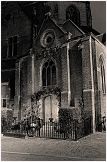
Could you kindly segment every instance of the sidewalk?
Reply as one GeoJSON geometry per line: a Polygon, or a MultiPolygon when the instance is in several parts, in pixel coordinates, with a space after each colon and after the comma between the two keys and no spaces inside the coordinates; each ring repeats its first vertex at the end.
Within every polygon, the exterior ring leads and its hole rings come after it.
{"type": "Polygon", "coordinates": [[[104,160],[105,162],[106,158],[106,133],[96,133],[94,134],[89,135],[86,137],[82,138],[77,141],[63,140],[50,139],[36,138],[30,138],[22,139],[9,137],[5,137],[3,136],[1,140],[2,148],[1,150],[5,152],[8,151],[6,152],[20,153],[29,154],[29,156],[32,154],[40,156],[46,156],[61,157],[65,159],[66,157],[69,158],[75,159],[77,161],[81,160],[86,161],[86,160],[88,161],[92,160],[92,161],[96,160],[95,161],[101,160],[100,161],[104,160]]]}

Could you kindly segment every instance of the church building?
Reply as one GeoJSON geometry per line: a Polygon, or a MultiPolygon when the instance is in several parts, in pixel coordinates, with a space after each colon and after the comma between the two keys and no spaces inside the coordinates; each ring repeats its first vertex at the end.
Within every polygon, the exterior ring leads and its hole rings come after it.
{"type": "Polygon", "coordinates": [[[105,70],[106,66],[105,59],[106,49],[105,44],[105,40],[98,39],[100,34],[92,28],[92,20],[90,2],[80,1],[41,1],[24,1],[14,2],[9,1],[5,2],[2,2],[1,7],[1,72],[1,99],[2,115],[6,114],[8,118],[9,113],[6,112],[12,111],[14,120],[18,121],[22,120],[27,116],[32,116],[34,114],[44,121],[52,120],[57,122],[59,118],[59,110],[62,109],[69,111],[72,115],[72,119],[75,119],[79,121],[83,118],[91,117],[92,121],[91,125],[93,132],[97,129],[98,124],[105,115],[106,109],[106,91],[105,70]]]}

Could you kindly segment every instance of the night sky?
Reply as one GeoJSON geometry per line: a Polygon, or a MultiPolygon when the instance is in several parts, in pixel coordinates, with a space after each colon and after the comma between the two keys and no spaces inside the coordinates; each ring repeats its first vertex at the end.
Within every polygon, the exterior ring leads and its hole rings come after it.
{"type": "Polygon", "coordinates": [[[106,32],[106,1],[91,1],[91,6],[92,20],[92,24],[93,28],[97,30],[98,32],[102,33],[106,32]]]}
{"type": "MultiPolygon", "coordinates": [[[[98,31],[99,33],[103,33],[106,32],[106,1],[90,1],[91,5],[92,20],[92,27],[98,31]]],[[[40,0],[35,0],[38,1],[40,0]]],[[[84,1],[86,0],[81,0],[84,1]]],[[[12,0],[14,1],[16,0],[12,0]]],[[[21,1],[23,0],[19,0],[21,1]]],[[[56,1],[58,0],[54,0],[56,1]]],[[[69,0],[71,1],[73,0],[69,0]]]]}

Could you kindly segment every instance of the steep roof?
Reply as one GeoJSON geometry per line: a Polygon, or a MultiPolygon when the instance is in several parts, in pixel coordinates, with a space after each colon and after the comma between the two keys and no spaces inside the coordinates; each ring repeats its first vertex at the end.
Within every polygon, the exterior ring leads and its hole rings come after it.
{"type": "MultiPolygon", "coordinates": [[[[64,30],[65,28],[68,24],[73,25],[81,34],[85,34],[84,33],[80,28],[80,27],[77,26],[73,21],[69,19],[70,20],[65,21],[63,25],[64,30]]],[[[66,29],[67,31],[67,28],[66,29]]]]}

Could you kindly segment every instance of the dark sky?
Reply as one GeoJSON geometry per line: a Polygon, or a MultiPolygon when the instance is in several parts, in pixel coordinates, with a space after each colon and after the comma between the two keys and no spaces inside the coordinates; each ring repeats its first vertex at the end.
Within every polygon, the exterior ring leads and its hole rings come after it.
{"type": "MultiPolygon", "coordinates": [[[[102,33],[106,32],[106,1],[90,1],[91,6],[92,20],[92,24],[93,28],[97,30],[98,32],[102,33]]],[[[38,1],[40,0],[35,0],[38,1]]],[[[23,0],[19,0],[21,1],[23,0]]],[[[82,0],[84,1],[86,0],[82,0]]]]}
{"type": "Polygon", "coordinates": [[[91,1],[91,6],[92,20],[92,24],[94,25],[92,25],[94,29],[96,29],[98,32],[102,33],[106,32],[106,1],[91,1]]]}

